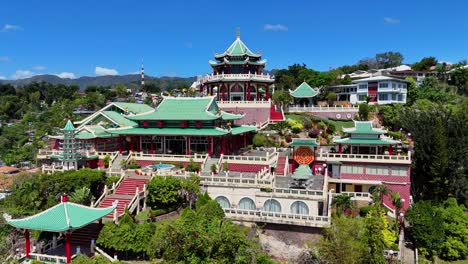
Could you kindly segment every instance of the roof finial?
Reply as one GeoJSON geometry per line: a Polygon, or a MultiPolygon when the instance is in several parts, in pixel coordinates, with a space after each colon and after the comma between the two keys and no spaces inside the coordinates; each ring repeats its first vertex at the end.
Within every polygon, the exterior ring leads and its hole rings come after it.
{"type": "Polygon", "coordinates": [[[240,27],[237,27],[236,31],[236,35],[237,39],[240,39],[240,27]]]}

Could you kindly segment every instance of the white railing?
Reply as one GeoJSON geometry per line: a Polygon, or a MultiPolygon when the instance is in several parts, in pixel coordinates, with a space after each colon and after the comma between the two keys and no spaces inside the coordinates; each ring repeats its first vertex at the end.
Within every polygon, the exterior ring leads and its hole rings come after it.
{"type": "Polygon", "coordinates": [[[157,154],[149,154],[141,152],[132,152],[132,157],[138,160],[152,160],[159,161],[157,160],[166,161],[188,161],[192,159],[196,162],[200,162],[207,158],[207,154],[200,154],[196,153],[191,155],[187,155],[157,154]]]}
{"type": "Polygon", "coordinates": [[[232,105],[237,106],[241,106],[248,105],[258,107],[258,106],[267,107],[271,107],[271,100],[265,100],[261,99],[263,100],[259,100],[247,101],[246,100],[240,101],[228,101],[230,100],[218,101],[217,103],[219,107],[227,107],[232,105]]]}
{"type": "Polygon", "coordinates": [[[295,105],[297,106],[289,106],[288,109],[289,112],[357,112],[359,111],[358,107],[354,106],[349,107],[339,106],[331,106],[333,107],[328,106],[324,107],[320,106],[299,106],[295,105]]]}
{"type": "Polygon", "coordinates": [[[296,225],[303,226],[326,227],[330,225],[330,216],[319,216],[305,215],[285,213],[272,212],[256,210],[251,210],[237,209],[225,208],[224,211],[227,217],[236,220],[244,221],[261,222],[274,223],[296,225]]]}
{"type": "Polygon", "coordinates": [[[101,249],[99,247],[95,246],[95,249],[98,254],[103,256],[104,257],[108,260],[112,262],[118,261],[116,260],[110,256],[105,252],[101,249]]]}
{"type": "Polygon", "coordinates": [[[270,76],[267,72],[267,74],[258,74],[254,73],[254,74],[250,73],[246,74],[227,74],[223,73],[219,74],[220,73],[214,74],[213,73],[210,75],[206,75],[197,80],[197,84],[202,84],[206,82],[213,81],[232,79],[259,80],[265,80],[274,81],[274,76],[270,76]]]}
{"type": "MultiPolygon", "coordinates": [[[[202,184],[206,185],[219,186],[239,186],[258,187],[273,188],[273,179],[259,179],[256,177],[252,178],[250,177],[240,178],[242,177],[237,177],[207,176],[200,176],[200,180],[202,184]]],[[[177,177],[179,175],[172,175],[177,177]]]]}
{"type": "Polygon", "coordinates": [[[409,151],[407,156],[397,155],[385,155],[363,154],[348,154],[330,153],[322,152],[320,151],[317,155],[317,160],[324,161],[359,161],[364,162],[362,161],[375,162],[385,162],[398,163],[411,164],[411,154],[409,151]]]}
{"type": "Polygon", "coordinates": [[[34,253],[30,253],[30,259],[31,259],[44,262],[61,263],[65,264],[66,262],[66,257],[51,255],[34,253]]]}
{"type": "Polygon", "coordinates": [[[270,165],[271,163],[271,159],[278,153],[274,152],[270,154],[268,153],[264,156],[245,156],[229,155],[225,155],[224,154],[223,159],[229,163],[237,163],[244,164],[242,163],[249,164],[257,164],[261,163],[266,165],[270,165]]]}
{"type": "Polygon", "coordinates": [[[217,168],[218,172],[222,171],[223,170],[223,166],[222,168],[223,164],[224,154],[221,154],[219,159],[217,163],[217,168]]]}
{"type": "Polygon", "coordinates": [[[261,192],[257,193],[257,195],[262,196],[271,196],[271,194],[279,195],[282,196],[304,198],[309,198],[313,196],[318,199],[322,199],[324,194],[324,192],[320,190],[308,190],[296,189],[278,188],[274,188],[269,192],[261,192]]]}
{"type": "Polygon", "coordinates": [[[96,153],[99,157],[101,159],[105,158],[108,154],[111,158],[112,157],[117,153],[118,155],[118,152],[102,151],[97,151],[96,153]]]}
{"type": "Polygon", "coordinates": [[[53,166],[55,165],[50,166],[43,164],[42,167],[42,172],[47,174],[51,173],[60,172],[64,172],[65,170],[66,169],[62,166],[57,166],[59,167],[53,166]]]}
{"type": "Polygon", "coordinates": [[[342,195],[344,195],[352,197],[358,199],[359,201],[361,197],[364,200],[372,200],[372,194],[367,192],[342,192],[340,193],[333,193],[333,196],[342,195]]]}

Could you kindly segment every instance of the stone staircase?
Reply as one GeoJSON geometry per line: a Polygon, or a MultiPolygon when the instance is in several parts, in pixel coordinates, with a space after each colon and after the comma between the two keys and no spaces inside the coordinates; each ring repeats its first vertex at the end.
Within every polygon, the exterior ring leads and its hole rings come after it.
{"type": "Polygon", "coordinates": [[[114,161],[110,165],[111,169],[114,171],[119,171],[121,169],[121,165],[120,165],[122,161],[122,160],[126,159],[127,156],[126,155],[118,154],[118,155],[114,161]]]}
{"type": "Polygon", "coordinates": [[[284,117],[282,112],[280,108],[278,111],[276,107],[272,102],[270,110],[270,121],[273,122],[279,122],[284,120],[284,117]]]}
{"type": "MultiPolygon", "coordinates": [[[[115,200],[118,200],[118,204],[116,209],[118,215],[123,214],[125,209],[131,201],[135,195],[137,188],[139,192],[143,191],[145,183],[146,185],[150,179],[150,177],[140,176],[133,174],[128,174],[122,181],[113,194],[107,195],[101,202],[98,207],[101,208],[110,207],[115,200]]],[[[112,213],[104,217],[108,219],[113,219],[113,213],[112,213]]]]}
{"type": "MultiPolygon", "coordinates": [[[[208,158],[206,162],[205,163],[204,168],[203,166],[202,171],[203,173],[207,173],[211,174],[212,170],[211,169],[212,164],[217,164],[219,160],[219,158],[210,158],[212,157],[208,158]]],[[[218,168],[217,168],[218,170],[220,169],[218,168]]]]}
{"type": "Polygon", "coordinates": [[[279,156],[278,158],[275,172],[276,176],[286,176],[286,162],[288,157],[284,156],[279,156]]]}

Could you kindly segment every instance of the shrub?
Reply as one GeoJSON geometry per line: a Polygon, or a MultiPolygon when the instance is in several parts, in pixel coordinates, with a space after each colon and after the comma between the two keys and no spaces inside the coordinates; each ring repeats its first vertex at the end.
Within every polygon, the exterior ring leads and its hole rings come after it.
{"type": "Polygon", "coordinates": [[[321,120],[318,124],[318,126],[321,130],[322,129],[327,125],[322,121],[321,120]]]}
{"type": "Polygon", "coordinates": [[[229,168],[228,163],[227,161],[224,161],[223,165],[223,169],[224,171],[228,171],[229,168]]]}
{"type": "Polygon", "coordinates": [[[186,171],[193,172],[200,171],[201,169],[201,165],[197,163],[194,162],[192,158],[191,158],[188,165],[187,164],[186,171]]]}
{"type": "Polygon", "coordinates": [[[308,134],[310,138],[317,138],[320,134],[321,130],[319,129],[311,129],[308,134]]]}
{"type": "Polygon", "coordinates": [[[400,132],[398,132],[388,131],[389,136],[394,137],[392,138],[398,139],[400,140],[404,138],[404,134],[400,132]]]}
{"type": "Polygon", "coordinates": [[[303,125],[304,129],[308,130],[312,128],[313,126],[313,122],[311,120],[307,119],[308,120],[304,120],[303,125]]]}
{"type": "Polygon", "coordinates": [[[108,176],[105,181],[105,183],[108,188],[112,188],[113,183],[116,183],[120,178],[120,176],[108,176]]]}
{"type": "Polygon", "coordinates": [[[216,172],[217,170],[217,165],[216,164],[212,164],[210,169],[211,169],[212,172],[216,172]]]}
{"type": "Polygon", "coordinates": [[[269,146],[269,139],[263,134],[256,134],[253,139],[252,141],[254,146],[261,147],[261,146],[265,147],[269,146]]]}
{"type": "Polygon", "coordinates": [[[327,133],[333,135],[336,131],[336,125],[334,123],[330,122],[329,124],[328,122],[327,133]]]}
{"type": "Polygon", "coordinates": [[[365,217],[367,215],[371,208],[371,206],[364,206],[360,208],[359,214],[361,217],[365,217]]]}
{"type": "Polygon", "coordinates": [[[137,164],[130,164],[126,167],[129,169],[137,169],[141,168],[141,165],[137,164]]]}
{"type": "Polygon", "coordinates": [[[359,104],[359,119],[362,121],[367,121],[369,117],[369,112],[370,112],[369,108],[370,108],[368,104],[364,103],[363,104],[359,104]]]}

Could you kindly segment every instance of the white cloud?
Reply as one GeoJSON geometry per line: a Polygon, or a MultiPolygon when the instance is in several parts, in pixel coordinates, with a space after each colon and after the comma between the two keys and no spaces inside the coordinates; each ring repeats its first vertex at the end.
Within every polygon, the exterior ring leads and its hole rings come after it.
{"type": "Polygon", "coordinates": [[[0,76],[0,80],[5,80],[7,78],[4,76],[0,76]]]}
{"type": "Polygon", "coordinates": [[[67,72],[61,72],[63,73],[55,74],[55,75],[61,78],[65,78],[74,79],[77,77],[73,74],[75,73],[67,72]]]}
{"type": "Polygon", "coordinates": [[[7,62],[11,61],[9,57],[5,56],[1,56],[3,57],[0,57],[0,62],[7,62]]]}
{"type": "Polygon", "coordinates": [[[111,69],[97,66],[96,68],[95,66],[95,73],[97,76],[112,75],[118,75],[118,71],[114,69],[111,69]]]}
{"type": "Polygon", "coordinates": [[[387,24],[400,24],[400,19],[396,18],[386,17],[384,17],[384,22],[387,24]]]}
{"type": "Polygon", "coordinates": [[[1,32],[15,31],[22,30],[23,28],[17,25],[7,24],[6,23],[0,31],[1,32]]]}
{"type": "Polygon", "coordinates": [[[265,24],[264,26],[264,30],[271,31],[288,31],[288,27],[284,25],[280,24],[265,24]]]}
{"type": "Polygon", "coordinates": [[[10,77],[13,79],[19,79],[28,78],[33,76],[37,74],[36,73],[29,70],[18,70],[10,77]]]}
{"type": "Polygon", "coordinates": [[[41,65],[39,65],[32,68],[35,70],[41,71],[46,69],[46,67],[41,65]]]}

